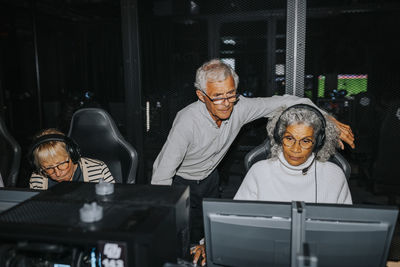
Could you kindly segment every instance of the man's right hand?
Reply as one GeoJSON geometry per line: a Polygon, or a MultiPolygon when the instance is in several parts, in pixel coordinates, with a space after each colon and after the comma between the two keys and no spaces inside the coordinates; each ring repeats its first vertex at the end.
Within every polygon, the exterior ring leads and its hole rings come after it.
{"type": "Polygon", "coordinates": [[[196,245],[196,246],[191,248],[190,253],[192,256],[193,254],[193,263],[196,264],[199,262],[200,258],[201,257],[202,257],[201,264],[201,266],[205,266],[206,264],[206,259],[205,246],[203,245],[196,245]]]}

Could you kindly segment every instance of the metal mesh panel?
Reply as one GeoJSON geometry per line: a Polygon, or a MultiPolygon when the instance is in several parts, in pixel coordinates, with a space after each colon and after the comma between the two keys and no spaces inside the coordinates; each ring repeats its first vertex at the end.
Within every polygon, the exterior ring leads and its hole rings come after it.
{"type": "Polygon", "coordinates": [[[23,205],[19,206],[4,213],[0,217],[0,221],[10,223],[18,223],[41,224],[53,224],[67,227],[71,226],[71,222],[72,218],[78,218],[79,212],[81,205],[80,203],[67,203],[39,201],[29,201],[23,205]]]}
{"type": "MultiPolygon", "coordinates": [[[[72,198],[66,194],[64,202],[60,201],[29,200],[5,212],[0,215],[0,223],[17,223],[35,225],[39,226],[44,225],[49,225],[57,227],[91,227],[90,224],[83,223],[80,219],[80,210],[83,206],[82,201],[78,201],[75,203],[68,201],[72,198]]],[[[116,206],[111,204],[102,202],[101,205],[103,208],[103,218],[101,222],[102,226],[100,227],[127,229],[136,225],[127,219],[129,216],[138,217],[138,218],[148,211],[147,209],[127,203],[120,203],[116,206]],[[120,215],[124,213],[124,217],[120,215]]],[[[76,190],[71,196],[75,195],[80,192],[84,192],[86,190],[76,190]]],[[[81,197],[76,198],[80,199],[81,197]]]]}

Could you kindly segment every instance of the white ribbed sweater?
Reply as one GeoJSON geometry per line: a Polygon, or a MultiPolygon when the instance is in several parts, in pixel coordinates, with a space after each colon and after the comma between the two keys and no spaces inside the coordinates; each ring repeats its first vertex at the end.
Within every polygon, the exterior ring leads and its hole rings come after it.
{"type": "Polygon", "coordinates": [[[272,159],[260,161],[254,164],[248,172],[234,198],[240,200],[285,201],[283,202],[298,201],[325,203],[352,204],[352,200],[349,188],[344,174],[340,167],[330,162],[313,161],[314,154],[304,163],[298,166],[293,166],[289,164],[281,153],[278,159],[272,160],[272,159]],[[303,175],[301,170],[312,164],[306,175],[303,175]]]}

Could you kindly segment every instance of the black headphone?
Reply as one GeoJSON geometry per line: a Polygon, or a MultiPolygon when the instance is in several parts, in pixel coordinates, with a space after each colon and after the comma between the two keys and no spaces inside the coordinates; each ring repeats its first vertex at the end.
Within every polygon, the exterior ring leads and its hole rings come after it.
{"type": "Polygon", "coordinates": [[[60,142],[62,142],[66,144],[66,150],[69,155],[70,158],[74,164],[78,162],[81,157],[81,155],[79,147],[75,141],[67,136],[60,134],[49,134],[41,136],[35,139],[29,150],[28,157],[29,162],[33,169],[37,171],[39,174],[40,170],[35,164],[34,161],[34,156],[33,154],[35,149],[42,144],[53,141],[60,142]]]}
{"type": "Polygon", "coordinates": [[[284,111],[282,113],[278,119],[278,120],[275,126],[273,134],[274,139],[277,144],[281,144],[281,139],[279,135],[279,131],[281,120],[282,115],[288,111],[289,110],[296,108],[306,109],[311,111],[315,113],[321,121],[322,125],[316,136],[316,141],[315,145],[313,149],[313,152],[317,152],[323,147],[325,140],[325,134],[326,122],[325,118],[321,112],[313,106],[305,104],[298,104],[291,106],[284,111]]]}

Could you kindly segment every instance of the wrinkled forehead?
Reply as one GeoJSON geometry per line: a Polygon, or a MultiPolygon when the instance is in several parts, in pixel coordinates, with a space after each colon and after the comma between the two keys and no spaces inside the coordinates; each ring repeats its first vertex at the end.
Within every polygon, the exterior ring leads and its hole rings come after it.
{"type": "Polygon", "coordinates": [[[206,93],[210,95],[216,94],[220,94],[233,93],[236,91],[235,84],[233,79],[232,76],[228,76],[228,77],[220,81],[208,81],[206,84],[206,93]]]}
{"type": "Polygon", "coordinates": [[[312,136],[314,135],[314,128],[306,123],[302,122],[297,122],[299,123],[293,123],[287,126],[285,132],[285,133],[289,133],[297,138],[302,138],[312,136]]]}

